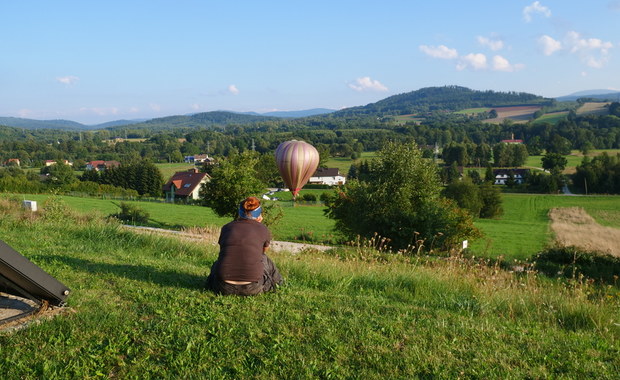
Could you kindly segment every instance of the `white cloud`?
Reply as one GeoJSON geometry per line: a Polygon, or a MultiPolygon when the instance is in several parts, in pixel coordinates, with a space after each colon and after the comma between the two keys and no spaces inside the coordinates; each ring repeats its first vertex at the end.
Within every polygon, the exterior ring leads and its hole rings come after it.
{"type": "Polygon", "coordinates": [[[567,33],[565,40],[565,44],[570,53],[577,54],[586,65],[593,68],[602,68],[608,61],[609,50],[614,47],[611,42],[604,42],[603,40],[596,38],[583,38],[578,32],[572,31],[567,33]]]}
{"type": "Polygon", "coordinates": [[[356,78],[355,82],[349,83],[348,86],[352,89],[359,92],[368,91],[378,91],[383,92],[388,91],[388,88],[377,80],[374,80],[369,77],[356,78]]]}
{"type": "Polygon", "coordinates": [[[238,95],[240,91],[238,89],[235,84],[232,84],[228,86],[228,91],[229,93],[234,95],[238,95]]]}
{"type": "Polygon", "coordinates": [[[504,47],[504,43],[502,40],[498,39],[493,39],[481,36],[477,36],[477,40],[479,44],[485,47],[487,47],[493,51],[497,51],[502,49],[504,47]]]}
{"type": "Polygon", "coordinates": [[[78,82],[79,80],[79,78],[75,76],[69,75],[70,76],[58,77],[55,80],[66,85],[72,85],[78,82]]]}
{"type": "Polygon", "coordinates": [[[492,58],[492,69],[495,71],[514,72],[523,69],[525,66],[522,64],[512,64],[505,58],[501,56],[497,55],[492,58]]]}
{"type": "Polygon", "coordinates": [[[444,45],[440,45],[436,47],[424,45],[419,45],[419,49],[426,54],[434,58],[447,59],[453,59],[458,57],[457,50],[449,48],[444,45]]]}
{"type": "Polygon", "coordinates": [[[542,5],[539,1],[534,1],[531,5],[527,6],[523,9],[523,16],[525,21],[527,22],[531,22],[532,20],[532,14],[538,13],[544,15],[542,16],[547,17],[547,18],[551,16],[551,10],[547,7],[542,5]]]}
{"type": "Polygon", "coordinates": [[[558,41],[547,35],[543,35],[538,39],[538,43],[541,47],[544,55],[549,56],[558,51],[562,49],[562,42],[558,41]]]}
{"type": "Polygon", "coordinates": [[[566,41],[572,53],[579,52],[579,51],[596,50],[603,54],[607,54],[609,49],[613,48],[613,44],[610,42],[604,42],[600,39],[596,38],[590,38],[586,39],[581,37],[580,33],[573,31],[567,33],[566,41]]]}
{"type": "Polygon", "coordinates": [[[481,70],[487,68],[487,59],[486,55],[479,53],[475,54],[471,52],[470,54],[463,56],[459,58],[459,62],[457,64],[457,70],[461,71],[467,68],[470,68],[476,70],[481,70]]]}

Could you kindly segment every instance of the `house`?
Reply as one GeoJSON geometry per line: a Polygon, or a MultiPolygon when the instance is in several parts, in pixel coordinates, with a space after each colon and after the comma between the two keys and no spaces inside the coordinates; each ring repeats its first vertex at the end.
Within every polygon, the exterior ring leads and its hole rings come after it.
{"type": "Polygon", "coordinates": [[[320,168],[310,177],[309,182],[311,184],[320,184],[333,186],[336,185],[341,185],[345,184],[346,180],[344,176],[340,174],[338,168],[320,168]]]}
{"type": "MultiPolygon", "coordinates": [[[[44,164],[45,164],[46,167],[56,164],[58,162],[55,160],[45,160],[44,164]]],[[[65,159],[60,161],[65,165],[73,166],[73,163],[65,159]]]]}
{"type": "Polygon", "coordinates": [[[114,167],[118,167],[120,166],[120,162],[116,161],[112,161],[94,160],[96,161],[91,161],[86,164],[86,170],[91,170],[100,171],[114,167]]]}
{"type": "Polygon", "coordinates": [[[515,184],[524,184],[526,177],[529,173],[529,169],[496,169],[492,171],[495,179],[494,184],[499,185],[506,185],[512,174],[515,184]]]}
{"type": "Polygon", "coordinates": [[[199,198],[199,192],[202,185],[203,184],[209,181],[210,177],[207,173],[201,173],[196,169],[191,169],[187,171],[177,172],[162,187],[167,202],[173,202],[178,199],[191,200],[195,200],[199,198]]]}
{"type": "Polygon", "coordinates": [[[184,162],[189,163],[201,164],[207,162],[212,162],[214,159],[206,154],[198,154],[200,155],[186,156],[184,158],[184,162]]]}
{"type": "Polygon", "coordinates": [[[523,144],[523,140],[514,138],[514,134],[512,134],[510,139],[501,140],[500,142],[502,143],[511,144],[523,144]]]}
{"type": "Polygon", "coordinates": [[[10,166],[12,165],[17,166],[21,166],[21,164],[20,159],[16,158],[9,158],[5,163],[6,166],[10,166]]]}

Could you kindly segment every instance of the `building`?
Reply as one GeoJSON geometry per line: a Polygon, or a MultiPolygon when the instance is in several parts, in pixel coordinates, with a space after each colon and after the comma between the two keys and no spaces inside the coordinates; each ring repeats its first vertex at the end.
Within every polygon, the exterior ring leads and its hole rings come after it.
{"type": "Polygon", "coordinates": [[[16,158],[9,158],[5,163],[6,166],[10,166],[12,165],[17,166],[21,166],[21,162],[20,159],[16,158]]]}
{"type": "Polygon", "coordinates": [[[199,194],[202,184],[208,182],[210,178],[207,173],[201,173],[196,169],[191,169],[187,171],[177,172],[163,185],[162,189],[165,194],[165,198],[167,202],[174,202],[180,199],[186,201],[199,199],[199,194]]]}
{"type": "Polygon", "coordinates": [[[208,162],[212,162],[214,159],[206,154],[198,154],[200,155],[186,156],[184,158],[184,162],[188,163],[201,164],[208,162]]]}
{"type": "Polygon", "coordinates": [[[320,168],[310,177],[309,182],[311,184],[317,184],[328,185],[332,186],[345,184],[347,178],[340,174],[338,168],[320,168]]]}
{"type": "MultiPolygon", "coordinates": [[[[44,164],[45,164],[46,167],[49,166],[53,165],[57,163],[57,160],[45,160],[44,164]]],[[[66,165],[73,166],[73,163],[65,159],[66,160],[61,160],[62,163],[66,165]]]]}
{"type": "Polygon", "coordinates": [[[497,169],[493,170],[495,180],[494,181],[494,185],[506,185],[512,175],[515,184],[521,184],[525,183],[526,176],[529,174],[529,169],[497,169]]]}
{"type": "Polygon", "coordinates": [[[120,162],[116,161],[112,161],[94,160],[96,161],[91,161],[86,164],[86,170],[91,170],[100,171],[114,167],[118,167],[120,166],[120,162]]]}
{"type": "Polygon", "coordinates": [[[514,138],[514,134],[512,134],[511,137],[511,139],[502,140],[500,141],[501,143],[512,144],[523,144],[523,140],[514,138]]]}

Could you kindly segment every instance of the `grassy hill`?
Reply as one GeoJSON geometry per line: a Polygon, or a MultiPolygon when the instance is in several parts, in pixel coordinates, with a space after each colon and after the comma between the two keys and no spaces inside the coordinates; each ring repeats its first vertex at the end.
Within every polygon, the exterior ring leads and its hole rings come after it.
{"type": "Polygon", "coordinates": [[[287,281],[277,292],[254,297],[222,297],[203,290],[202,284],[217,253],[215,247],[154,236],[135,235],[89,216],[75,215],[58,204],[37,216],[23,214],[18,203],[0,201],[0,230],[3,240],[71,288],[70,312],[14,332],[0,333],[0,371],[5,379],[52,378],[76,379],[93,378],[216,378],[220,379],[267,378],[615,378],[620,368],[620,294],[617,287],[603,288],[587,282],[557,282],[529,273],[515,274],[481,262],[461,258],[441,259],[381,255],[359,246],[326,254],[308,251],[295,255],[285,252],[271,254],[287,281]]]}

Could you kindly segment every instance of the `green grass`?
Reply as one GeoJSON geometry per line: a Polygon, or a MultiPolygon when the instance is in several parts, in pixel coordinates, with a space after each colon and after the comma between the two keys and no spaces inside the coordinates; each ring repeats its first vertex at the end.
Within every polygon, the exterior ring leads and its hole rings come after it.
{"type": "Polygon", "coordinates": [[[154,165],[156,165],[162,173],[162,175],[165,181],[171,178],[174,173],[180,171],[186,171],[195,167],[193,164],[183,163],[158,163],[154,165]]]}
{"type": "Polygon", "coordinates": [[[53,215],[35,217],[18,214],[19,205],[0,202],[0,232],[3,240],[71,288],[68,304],[74,311],[11,333],[0,333],[0,369],[3,379],[82,379],[105,378],[210,379],[263,379],[358,378],[362,379],[469,378],[615,378],[620,370],[620,293],[617,288],[606,289],[586,283],[565,284],[528,274],[518,275],[467,260],[423,260],[375,254],[361,248],[352,249],[346,259],[310,251],[294,255],[286,252],[270,254],[286,278],[286,284],[275,293],[252,297],[216,296],[201,287],[217,254],[215,247],[120,231],[113,225],[56,211],[53,215]]]}
{"type": "MultiPolygon", "coordinates": [[[[567,160],[566,170],[569,172],[574,172],[576,166],[582,165],[583,158],[583,154],[578,150],[573,150],[570,155],[564,156],[567,160]]],[[[603,154],[601,153],[606,153],[611,156],[616,156],[614,155],[620,154],[620,149],[596,149],[588,152],[587,156],[591,158],[603,154]]],[[[528,167],[542,168],[542,164],[541,160],[543,156],[541,155],[528,156],[528,157],[524,165],[528,167]]]]}
{"type": "Polygon", "coordinates": [[[620,196],[573,196],[553,195],[503,194],[504,202],[504,215],[498,220],[480,219],[474,223],[484,232],[485,237],[471,244],[471,249],[475,254],[487,257],[495,257],[502,256],[507,259],[525,259],[540,251],[551,239],[549,228],[548,211],[554,207],[582,207],[601,224],[609,227],[620,228],[620,196]]]}
{"type": "MultiPolygon", "coordinates": [[[[333,230],[334,222],[323,215],[323,205],[298,205],[291,207],[292,202],[282,202],[283,218],[271,228],[274,240],[288,241],[333,242],[333,230]]],[[[137,206],[150,214],[150,221],[149,226],[156,227],[177,229],[181,227],[200,227],[213,226],[220,227],[232,220],[226,217],[218,217],[211,209],[206,207],[172,204],[149,202],[127,201],[129,203],[137,206]]],[[[117,205],[122,201],[66,196],[58,196],[71,208],[79,212],[97,214],[104,216],[116,213],[120,210],[117,205]]],[[[43,203],[51,195],[38,194],[36,195],[18,195],[19,199],[36,200],[41,208],[43,203]]],[[[302,190],[302,194],[306,192],[310,192],[318,194],[328,190],[302,190]]]]}
{"type": "Polygon", "coordinates": [[[554,124],[567,117],[568,113],[568,111],[562,111],[564,112],[559,112],[547,113],[536,119],[531,123],[535,124],[542,123],[544,122],[554,124]]]}
{"type": "MultiPolygon", "coordinates": [[[[550,240],[549,222],[547,214],[551,207],[582,207],[602,225],[620,229],[620,196],[565,196],[522,194],[504,194],[504,215],[499,219],[479,219],[475,223],[486,236],[470,243],[471,251],[478,256],[491,257],[502,256],[506,259],[525,259],[540,251],[550,240]]],[[[333,244],[338,240],[338,236],[334,231],[334,221],[324,216],[322,205],[292,205],[291,201],[283,201],[282,205],[283,217],[277,224],[271,227],[272,233],[275,240],[333,244]]],[[[231,219],[217,217],[211,209],[203,207],[145,202],[131,202],[151,214],[152,226],[168,228],[213,226],[220,227],[231,219]]],[[[118,212],[117,201],[72,197],[60,197],[72,208],[78,211],[102,215],[107,215],[118,212]]],[[[48,195],[30,195],[18,197],[36,200],[41,204],[48,195]]],[[[301,191],[316,193],[318,197],[324,190],[310,189],[301,191]]]]}
{"type": "Polygon", "coordinates": [[[481,108],[474,108],[464,109],[453,113],[458,114],[476,114],[481,113],[488,112],[492,109],[491,108],[485,107],[481,108]]]}
{"type": "Polygon", "coordinates": [[[348,174],[350,167],[353,162],[358,162],[361,160],[369,160],[377,156],[375,152],[361,152],[361,158],[357,160],[353,160],[349,157],[331,157],[327,160],[326,165],[329,168],[338,168],[340,173],[346,176],[348,174]]]}

